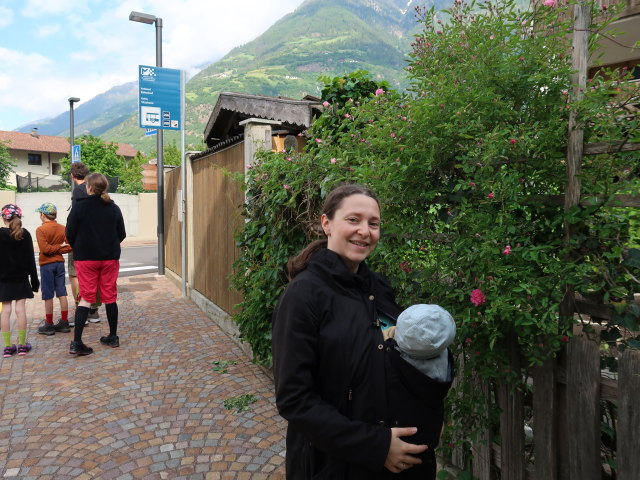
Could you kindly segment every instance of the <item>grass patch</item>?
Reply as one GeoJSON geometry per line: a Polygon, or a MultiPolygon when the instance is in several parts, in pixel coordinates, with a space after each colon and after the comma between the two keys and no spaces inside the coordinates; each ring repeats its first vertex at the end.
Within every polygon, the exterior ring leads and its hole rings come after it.
{"type": "Polygon", "coordinates": [[[250,404],[256,403],[257,399],[254,395],[248,394],[228,398],[222,402],[226,410],[234,410],[238,413],[251,410],[250,404]]]}

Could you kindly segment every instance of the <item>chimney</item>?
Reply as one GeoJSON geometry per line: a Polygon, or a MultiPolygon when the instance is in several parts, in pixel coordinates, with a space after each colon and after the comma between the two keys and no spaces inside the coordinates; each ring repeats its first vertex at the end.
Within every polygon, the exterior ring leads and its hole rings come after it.
{"type": "Polygon", "coordinates": [[[34,138],[39,138],[38,129],[39,128],[34,127],[31,132],[31,136],[36,137],[34,138]]]}

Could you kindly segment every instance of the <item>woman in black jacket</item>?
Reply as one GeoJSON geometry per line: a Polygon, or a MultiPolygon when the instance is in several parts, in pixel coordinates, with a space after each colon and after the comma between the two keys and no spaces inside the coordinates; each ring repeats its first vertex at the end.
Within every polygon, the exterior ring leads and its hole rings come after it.
{"type": "Polygon", "coordinates": [[[123,217],[120,209],[107,194],[108,182],[105,176],[96,172],[86,177],[88,197],[78,198],[67,219],[66,230],[66,237],[73,250],[74,262],[80,285],[80,300],[75,313],[75,324],[74,339],[71,343],[69,353],[81,356],[93,353],[93,349],[82,342],[82,335],[91,304],[96,301],[96,293],[99,288],[101,300],[105,305],[110,334],[100,338],[100,342],[111,347],[119,347],[119,338],[117,334],[118,317],[117,296],[117,279],[119,271],[119,260],[121,252],[120,244],[126,235],[123,217]]]}
{"type": "Polygon", "coordinates": [[[355,185],[343,185],[333,190],[326,198],[320,222],[327,239],[313,242],[288,263],[291,282],[280,298],[273,316],[273,356],[277,406],[281,416],[288,421],[286,469],[288,480],[324,479],[339,480],[396,478],[396,474],[422,462],[415,455],[427,450],[425,445],[414,445],[400,439],[416,434],[416,427],[394,428],[389,424],[385,371],[386,356],[380,322],[394,323],[401,309],[395,302],[393,291],[383,277],[369,270],[364,261],[376,246],[380,233],[380,211],[378,201],[369,189],[355,185]]]}

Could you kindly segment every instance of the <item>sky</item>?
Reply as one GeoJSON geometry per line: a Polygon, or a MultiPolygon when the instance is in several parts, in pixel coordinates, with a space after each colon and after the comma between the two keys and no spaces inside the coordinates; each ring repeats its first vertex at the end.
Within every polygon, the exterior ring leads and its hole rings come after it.
{"type": "Polygon", "coordinates": [[[186,70],[188,79],[209,64],[221,58],[233,48],[253,40],[279,19],[297,8],[303,0],[40,0],[0,0],[0,130],[12,130],[33,121],[55,116],[69,110],[68,97],[78,97],[82,100],[75,107],[115,86],[138,79],[138,65],[155,65],[155,26],[129,21],[129,14],[134,11],[147,13],[163,19],[162,40],[163,67],[186,70]]]}

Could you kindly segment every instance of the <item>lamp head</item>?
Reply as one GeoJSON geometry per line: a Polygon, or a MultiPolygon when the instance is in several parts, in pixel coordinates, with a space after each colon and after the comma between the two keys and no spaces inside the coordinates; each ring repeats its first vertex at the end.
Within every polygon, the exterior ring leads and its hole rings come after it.
{"type": "Polygon", "coordinates": [[[129,16],[129,20],[132,21],[148,24],[152,24],[156,22],[157,17],[153,15],[148,14],[139,12],[132,11],[129,16]]]}
{"type": "Polygon", "coordinates": [[[80,101],[80,98],[75,97],[71,97],[69,98],[68,99],[69,103],[72,104],[80,101]]]}

